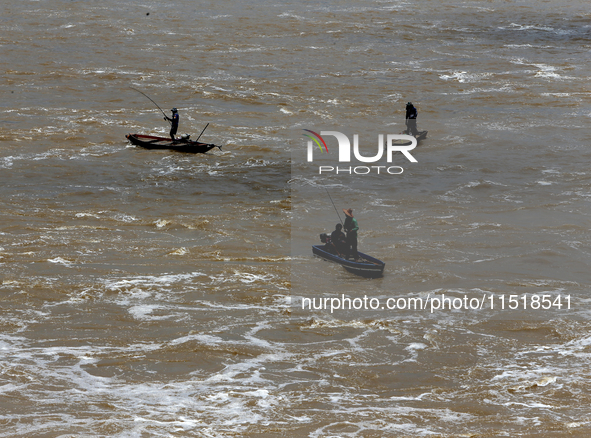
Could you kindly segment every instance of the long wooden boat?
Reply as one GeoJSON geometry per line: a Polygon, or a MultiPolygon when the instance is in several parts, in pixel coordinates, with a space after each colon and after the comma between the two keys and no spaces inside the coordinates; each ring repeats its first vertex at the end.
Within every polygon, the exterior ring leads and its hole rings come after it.
{"type": "Polygon", "coordinates": [[[358,261],[348,260],[328,251],[326,245],[313,245],[312,248],[314,254],[326,260],[337,263],[343,266],[347,271],[364,277],[375,278],[383,276],[383,274],[385,263],[364,253],[358,252],[359,257],[358,261]]]}
{"type": "Polygon", "coordinates": [[[148,149],[166,149],[189,153],[204,153],[216,147],[218,147],[221,151],[221,146],[203,143],[191,140],[186,137],[177,140],[173,142],[170,137],[162,137],[138,134],[127,134],[126,137],[133,145],[142,147],[148,149]]]}

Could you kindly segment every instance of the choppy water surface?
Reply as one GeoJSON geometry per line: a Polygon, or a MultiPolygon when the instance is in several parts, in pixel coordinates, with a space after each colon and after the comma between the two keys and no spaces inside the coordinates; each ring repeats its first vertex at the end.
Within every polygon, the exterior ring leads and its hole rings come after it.
{"type": "Polygon", "coordinates": [[[0,8],[0,96],[1,267],[0,362],[0,436],[307,436],[311,437],[436,436],[588,436],[591,431],[589,369],[589,284],[590,244],[589,59],[591,19],[585,2],[425,1],[268,2],[197,4],[193,2],[61,2],[48,0],[4,3],[0,8]],[[378,135],[403,131],[405,102],[416,102],[420,125],[430,136],[413,152],[418,164],[397,156],[403,175],[318,175],[317,167],[335,156],[317,154],[314,163],[306,163],[304,129],[358,134],[367,156],[375,150],[378,135]],[[304,297],[334,298],[342,294],[352,298],[504,297],[536,294],[571,298],[571,310],[480,311],[299,310],[304,297]],[[382,279],[364,280],[311,255],[310,247],[338,221],[326,189],[339,209],[352,207],[361,226],[360,248],[386,262],[386,274],[382,279]],[[196,135],[210,122],[201,140],[224,146],[204,155],[142,150],[126,144],[125,133],[167,133],[160,110],[130,86],[143,90],[164,108],[179,107],[182,131],[196,135]]]}

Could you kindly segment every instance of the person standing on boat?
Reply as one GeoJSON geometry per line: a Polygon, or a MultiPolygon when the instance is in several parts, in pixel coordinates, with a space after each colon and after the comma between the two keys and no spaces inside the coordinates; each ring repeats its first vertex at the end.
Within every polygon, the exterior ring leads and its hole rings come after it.
{"type": "Polygon", "coordinates": [[[168,120],[171,124],[170,136],[173,142],[177,141],[176,140],[175,135],[177,133],[179,122],[179,117],[177,108],[172,108],[171,110],[172,114],[172,118],[165,116],[165,120],[168,120]]]}
{"type": "Polygon", "coordinates": [[[413,136],[418,134],[417,123],[418,111],[411,102],[408,102],[406,106],[406,126],[407,128],[406,133],[413,136]]]}
{"type": "Polygon", "coordinates": [[[357,234],[359,227],[357,221],[353,215],[353,211],[350,207],[349,209],[342,209],[346,216],[343,229],[346,231],[347,243],[349,250],[348,256],[352,256],[356,261],[358,260],[357,241],[357,234]]]}

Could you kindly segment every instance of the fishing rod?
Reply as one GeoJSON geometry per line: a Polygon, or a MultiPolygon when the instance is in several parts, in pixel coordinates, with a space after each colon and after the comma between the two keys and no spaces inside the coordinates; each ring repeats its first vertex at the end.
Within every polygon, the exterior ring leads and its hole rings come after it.
{"type": "Polygon", "coordinates": [[[209,123],[207,123],[207,124],[203,130],[202,131],[198,138],[195,140],[198,141],[199,139],[202,135],[205,130],[208,127],[209,123]]]}
{"type": "Polygon", "coordinates": [[[140,93],[150,100],[163,114],[166,119],[170,124],[171,122],[167,116],[157,103],[146,94],[136,88],[130,87],[132,89],[140,93]]]}
{"type": "Polygon", "coordinates": [[[340,214],[339,214],[337,209],[329,193],[327,188],[325,187],[324,187],[326,191],[336,212],[339,218],[341,225],[343,225],[343,221],[341,219],[340,214]]]}

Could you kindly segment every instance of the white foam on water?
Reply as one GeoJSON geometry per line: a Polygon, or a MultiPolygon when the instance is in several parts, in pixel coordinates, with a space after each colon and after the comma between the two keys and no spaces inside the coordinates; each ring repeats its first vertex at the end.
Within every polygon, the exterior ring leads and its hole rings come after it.
{"type": "Polygon", "coordinates": [[[141,320],[164,320],[169,319],[173,317],[173,315],[166,315],[156,316],[152,315],[153,312],[160,309],[164,309],[164,307],[159,305],[136,305],[128,308],[128,312],[136,319],[141,320]]]}
{"type": "Polygon", "coordinates": [[[246,283],[263,282],[267,282],[274,278],[274,276],[270,274],[266,274],[264,275],[260,274],[256,274],[244,272],[239,272],[235,271],[235,275],[241,283],[246,283]]]}
{"type": "Polygon", "coordinates": [[[480,81],[490,77],[494,74],[490,73],[469,73],[465,71],[457,71],[447,75],[440,75],[439,78],[446,80],[456,80],[461,83],[470,82],[480,81]]]}
{"type": "Polygon", "coordinates": [[[169,253],[169,255],[182,256],[190,253],[190,252],[187,248],[183,247],[181,247],[169,253]]]}
{"type": "Polygon", "coordinates": [[[155,224],[157,228],[163,228],[172,223],[172,221],[163,219],[160,219],[156,221],[155,224]]]}
{"type": "Polygon", "coordinates": [[[535,75],[537,77],[550,78],[554,79],[558,79],[562,77],[560,74],[556,73],[557,69],[556,67],[542,64],[534,64],[537,68],[538,66],[539,70],[535,75]]]}
{"type": "Polygon", "coordinates": [[[69,260],[60,257],[56,257],[56,258],[46,260],[48,261],[48,262],[56,264],[60,264],[69,267],[73,265],[73,262],[69,260]]]}
{"type": "Polygon", "coordinates": [[[104,279],[103,281],[106,287],[111,290],[127,289],[131,287],[168,286],[179,282],[183,282],[198,277],[206,276],[206,274],[201,272],[195,271],[195,272],[184,274],[165,274],[157,276],[142,276],[120,279],[104,279]]]}

